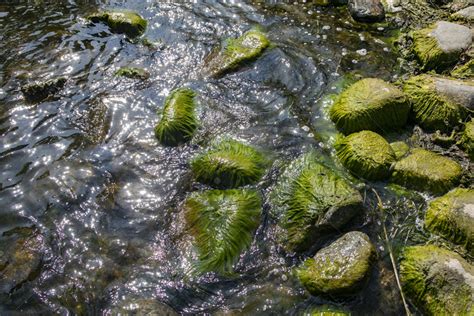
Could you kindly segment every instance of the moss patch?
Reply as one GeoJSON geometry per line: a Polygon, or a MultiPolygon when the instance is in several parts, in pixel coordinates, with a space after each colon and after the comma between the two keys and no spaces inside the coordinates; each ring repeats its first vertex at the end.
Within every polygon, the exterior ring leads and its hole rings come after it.
{"type": "Polygon", "coordinates": [[[468,62],[454,69],[451,73],[452,76],[459,79],[470,79],[474,78],[474,59],[470,59],[468,62]]]}
{"type": "Polygon", "coordinates": [[[135,37],[141,35],[145,32],[147,25],[147,21],[141,17],[138,13],[130,11],[121,11],[117,10],[115,11],[107,11],[101,12],[88,16],[88,19],[95,23],[102,22],[108,25],[111,30],[116,33],[123,33],[130,37],[135,37]]]}
{"type": "Polygon", "coordinates": [[[390,143],[390,145],[395,154],[395,156],[396,160],[400,160],[402,158],[408,153],[410,149],[409,145],[402,141],[396,141],[398,142],[394,142],[390,143]]]}
{"type": "Polygon", "coordinates": [[[116,76],[125,77],[133,79],[139,79],[144,80],[148,79],[150,75],[148,72],[141,68],[131,67],[123,67],[118,70],[115,73],[116,76]]]}
{"type": "Polygon", "coordinates": [[[460,140],[460,144],[465,151],[469,156],[471,160],[474,160],[474,119],[471,120],[471,121],[465,124],[465,127],[462,135],[460,140]]]}

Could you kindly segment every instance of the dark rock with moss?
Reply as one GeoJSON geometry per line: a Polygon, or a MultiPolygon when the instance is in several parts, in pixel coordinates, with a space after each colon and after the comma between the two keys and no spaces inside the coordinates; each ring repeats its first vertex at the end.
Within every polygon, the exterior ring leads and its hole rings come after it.
{"type": "Polygon", "coordinates": [[[282,246],[289,252],[302,252],[310,249],[319,238],[335,231],[339,231],[352,219],[363,212],[362,198],[359,192],[353,188],[349,182],[334,171],[319,162],[315,153],[311,152],[304,155],[292,162],[285,170],[272,193],[272,198],[273,209],[279,219],[279,226],[284,230],[280,238],[282,246]]]}
{"type": "Polygon", "coordinates": [[[402,158],[408,153],[410,149],[409,145],[402,141],[396,141],[398,142],[394,142],[390,143],[390,145],[395,154],[395,156],[396,160],[400,160],[402,158]]]}
{"type": "Polygon", "coordinates": [[[222,50],[218,51],[214,51],[211,55],[207,57],[208,61],[206,65],[207,71],[211,76],[218,77],[235,70],[242,66],[242,65],[259,57],[270,44],[270,43],[265,34],[258,30],[252,29],[236,39],[228,39],[225,44],[222,50]]]}
{"type": "Polygon", "coordinates": [[[204,183],[216,188],[236,188],[244,185],[253,184],[257,182],[261,179],[265,172],[268,162],[262,153],[253,147],[231,139],[225,139],[215,144],[206,152],[197,156],[191,163],[192,170],[197,181],[204,183]]]}
{"type": "Polygon", "coordinates": [[[430,202],[425,217],[425,227],[430,231],[436,234],[440,235],[456,244],[462,245],[472,254],[474,254],[474,190],[461,188],[457,188],[430,202]]]}
{"type": "Polygon", "coordinates": [[[458,184],[461,178],[463,170],[461,166],[456,162],[450,159],[429,151],[422,149],[413,149],[408,156],[402,159],[394,164],[394,170],[392,176],[392,181],[409,188],[421,191],[428,191],[437,194],[443,194],[458,184]]]}
{"type": "Polygon", "coordinates": [[[416,246],[408,247],[404,249],[400,263],[400,277],[404,292],[411,301],[427,315],[472,315],[474,308],[473,304],[474,300],[474,267],[457,254],[433,245],[427,245],[425,246],[416,246]]]}
{"type": "Polygon", "coordinates": [[[443,21],[439,21],[430,27],[412,32],[413,44],[412,50],[420,62],[424,70],[432,70],[441,71],[456,64],[461,54],[471,46],[472,42],[472,31],[467,27],[453,23],[443,21]]]}
{"type": "Polygon", "coordinates": [[[370,268],[375,255],[375,249],[368,236],[361,232],[353,231],[346,234],[328,246],[318,251],[314,257],[306,260],[297,270],[297,275],[300,281],[309,292],[314,295],[325,294],[355,294],[369,274],[370,268]]]}
{"type": "Polygon", "coordinates": [[[155,135],[160,142],[162,144],[166,146],[176,146],[191,140],[198,126],[198,120],[196,114],[195,94],[193,90],[186,88],[180,88],[172,91],[165,101],[164,107],[161,113],[161,118],[155,129],[155,135]]]}
{"type": "Polygon", "coordinates": [[[242,252],[250,246],[256,229],[259,225],[261,213],[261,198],[255,190],[236,190],[213,190],[194,193],[184,202],[184,211],[188,229],[194,238],[194,244],[198,250],[199,258],[196,268],[198,272],[207,272],[212,271],[220,273],[229,273],[233,271],[233,266],[238,260],[242,252]]]}
{"type": "Polygon", "coordinates": [[[121,68],[115,72],[115,75],[121,77],[126,77],[132,79],[139,79],[144,80],[149,79],[150,75],[147,71],[142,68],[130,67],[123,67],[121,68]]]}
{"type": "Polygon", "coordinates": [[[355,175],[370,180],[382,180],[389,177],[391,164],[395,161],[395,154],[389,143],[383,137],[376,133],[371,131],[361,131],[345,137],[341,136],[338,137],[335,144],[336,152],[340,162],[355,175]]]}
{"type": "Polygon", "coordinates": [[[459,143],[466,153],[467,153],[471,160],[474,160],[474,119],[471,120],[471,121],[465,124],[465,127],[463,132],[459,143]]]}
{"type": "Polygon", "coordinates": [[[55,96],[64,86],[67,80],[66,78],[62,77],[55,79],[51,79],[44,82],[40,82],[30,83],[20,88],[25,98],[28,102],[37,103],[47,100],[55,96]]]}
{"type": "Polygon", "coordinates": [[[352,314],[351,313],[341,308],[330,306],[324,305],[322,306],[310,309],[302,313],[302,316],[349,316],[352,314]]]}
{"type": "Polygon", "coordinates": [[[130,37],[136,37],[142,35],[145,31],[147,27],[147,21],[137,13],[132,11],[118,10],[108,11],[101,12],[88,16],[88,19],[93,22],[96,23],[102,22],[108,25],[112,32],[123,34],[125,34],[130,37]]]}
{"type": "Polygon", "coordinates": [[[148,315],[171,316],[178,316],[179,314],[169,306],[154,299],[131,299],[123,302],[118,305],[111,310],[111,315],[148,315]]]}
{"type": "Polygon", "coordinates": [[[456,68],[451,72],[451,76],[460,79],[473,79],[474,77],[474,59],[470,59],[469,61],[462,65],[456,68]]]}
{"type": "Polygon", "coordinates": [[[394,86],[380,79],[366,78],[355,83],[342,92],[330,110],[330,118],[343,133],[348,134],[363,130],[380,131],[390,131],[404,126],[406,123],[410,107],[408,100],[404,93],[394,86]]]}
{"type": "Polygon", "coordinates": [[[458,11],[451,15],[451,17],[453,20],[457,20],[464,21],[469,23],[473,23],[474,21],[474,6],[470,6],[468,7],[458,11]]]}
{"type": "Polygon", "coordinates": [[[351,15],[354,20],[360,22],[364,22],[368,23],[379,22],[383,21],[385,17],[385,12],[383,4],[380,0],[348,0],[348,8],[351,15]]]}
{"type": "Polygon", "coordinates": [[[318,6],[335,6],[346,5],[348,2],[348,0],[314,0],[313,3],[318,6]]]}

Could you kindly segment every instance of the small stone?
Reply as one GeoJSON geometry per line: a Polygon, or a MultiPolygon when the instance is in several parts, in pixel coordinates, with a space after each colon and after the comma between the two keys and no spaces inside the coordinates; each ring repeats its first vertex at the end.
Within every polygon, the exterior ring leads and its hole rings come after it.
{"type": "Polygon", "coordinates": [[[136,37],[141,35],[145,32],[147,25],[147,21],[137,13],[132,11],[120,10],[115,10],[113,11],[107,11],[101,12],[88,16],[88,19],[93,22],[96,23],[102,22],[108,25],[112,32],[119,33],[123,33],[130,37],[136,37]]]}
{"type": "Polygon", "coordinates": [[[474,6],[469,6],[469,7],[462,9],[451,15],[451,18],[455,20],[459,20],[469,22],[474,22],[474,6]]]}
{"type": "Polygon", "coordinates": [[[385,17],[385,10],[381,1],[379,0],[348,0],[348,8],[351,15],[353,19],[359,22],[365,22],[370,23],[383,21],[385,17]]]}
{"type": "Polygon", "coordinates": [[[22,92],[25,98],[28,102],[37,103],[47,100],[51,98],[61,90],[64,86],[67,80],[67,78],[62,77],[55,79],[51,79],[44,82],[37,82],[25,85],[21,89],[22,92]]]}
{"type": "Polygon", "coordinates": [[[145,70],[141,68],[131,67],[123,67],[118,70],[115,73],[116,76],[126,77],[132,79],[138,79],[145,80],[149,78],[150,74],[145,70]]]}

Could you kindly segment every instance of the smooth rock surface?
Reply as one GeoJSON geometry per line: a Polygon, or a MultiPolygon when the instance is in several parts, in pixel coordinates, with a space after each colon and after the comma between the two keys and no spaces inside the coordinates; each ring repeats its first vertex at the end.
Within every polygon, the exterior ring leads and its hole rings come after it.
{"type": "Polygon", "coordinates": [[[452,15],[452,18],[457,20],[461,20],[465,21],[472,22],[474,21],[474,6],[470,6],[468,7],[458,11],[452,15]]]}
{"type": "Polygon", "coordinates": [[[369,23],[382,21],[385,17],[385,9],[380,0],[348,0],[348,8],[351,15],[354,20],[361,22],[365,22],[369,23]]]}

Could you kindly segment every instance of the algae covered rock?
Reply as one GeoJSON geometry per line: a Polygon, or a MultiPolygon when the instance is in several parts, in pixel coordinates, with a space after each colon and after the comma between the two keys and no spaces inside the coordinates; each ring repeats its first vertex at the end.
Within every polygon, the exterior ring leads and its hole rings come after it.
{"type": "Polygon", "coordinates": [[[270,43],[265,34],[258,30],[252,29],[236,39],[228,39],[221,51],[211,54],[208,58],[207,71],[213,76],[218,77],[236,69],[243,65],[243,64],[259,57],[268,46],[270,43]]]}
{"type": "Polygon", "coordinates": [[[455,186],[459,182],[462,175],[462,167],[456,162],[450,159],[429,151],[422,149],[413,149],[409,155],[394,164],[394,170],[392,176],[392,180],[396,183],[412,189],[423,191],[429,191],[433,193],[440,194],[444,193],[455,186]]]}
{"type": "Polygon", "coordinates": [[[132,11],[123,11],[116,10],[112,11],[105,11],[90,15],[88,18],[91,22],[97,23],[101,22],[108,25],[112,32],[119,33],[123,33],[130,37],[135,37],[141,35],[145,32],[147,25],[147,21],[137,13],[132,11]]]}
{"type": "Polygon", "coordinates": [[[456,244],[462,245],[470,252],[474,252],[474,190],[470,189],[457,188],[430,202],[425,217],[425,226],[429,231],[442,236],[456,244]]]}
{"type": "Polygon", "coordinates": [[[351,313],[343,309],[337,307],[329,306],[323,306],[315,308],[308,310],[302,313],[302,316],[349,316],[352,314],[351,313]]]}
{"type": "Polygon", "coordinates": [[[196,269],[200,272],[214,271],[221,273],[232,272],[233,266],[238,260],[241,252],[250,246],[255,231],[259,224],[261,211],[261,198],[255,190],[236,190],[212,190],[193,194],[185,201],[184,208],[185,216],[188,228],[195,240],[195,245],[199,254],[199,262],[196,269]]]}
{"type": "Polygon", "coordinates": [[[396,160],[400,160],[402,158],[408,153],[410,149],[409,145],[402,141],[396,141],[398,142],[394,142],[390,143],[390,145],[395,154],[395,156],[396,160]]]}
{"type": "Polygon", "coordinates": [[[338,137],[335,144],[336,153],[341,163],[355,175],[371,180],[381,180],[389,177],[391,164],[395,161],[396,156],[391,146],[383,137],[376,133],[371,131],[361,131],[345,137],[338,137]]]}
{"type": "Polygon", "coordinates": [[[123,67],[121,68],[115,72],[115,75],[121,77],[126,77],[132,79],[138,79],[145,80],[149,78],[150,74],[145,70],[141,68],[131,67],[123,67]]]}
{"type": "Polygon", "coordinates": [[[460,144],[465,151],[469,156],[471,160],[474,160],[474,119],[471,120],[471,121],[465,124],[465,127],[462,135],[460,140],[460,144]]]}
{"type": "Polygon", "coordinates": [[[404,126],[407,120],[410,107],[405,94],[394,86],[380,79],[366,78],[355,83],[341,93],[329,112],[331,120],[335,123],[337,128],[345,134],[349,134],[363,130],[380,131],[389,131],[404,126]]]}
{"type": "Polygon", "coordinates": [[[365,22],[370,23],[383,21],[385,17],[385,10],[383,5],[380,0],[348,0],[348,8],[351,15],[354,20],[360,22],[365,22]]]}
{"type": "Polygon", "coordinates": [[[162,144],[166,146],[175,146],[188,141],[192,138],[198,126],[198,122],[195,111],[196,111],[195,94],[191,89],[185,88],[180,88],[172,91],[170,95],[166,98],[160,121],[155,128],[155,135],[160,142],[162,144]]]}
{"type": "Polygon", "coordinates": [[[411,299],[417,307],[421,309],[428,315],[471,315],[474,311],[474,268],[460,256],[453,252],[431,245],[424,246],[414,246],[405,248],[403,252],[402,259],[400,263],[400,277],[403,289],[407,297],[411,299]]]}
{"type": "Polygon", "coordinates": [[[421,63],[424,70],[433,70],[441,71],[455,64],[463,52],[469,48],[472,42],[472,31],[467,27],[453,23],[443,21],[439,21],[430,27],[412,32],[413,44],[412,50],[421,63]]]}
{"type": "Polygon", "coordinates": [[[258,182],[264,174],[267,166],[267,160],[261,152],[254,148],[232,139],[225,139],[213,145],[209,150],[193,159],[191,163],[191,167],[197,181],[204,183],[216,188],[233,188],[258,182]]]}
{"type": "Polygon", "coordinates": [[[315,153],[310,152],[295,160],[288,166],[280,178],[272,194],[274,208],[279,218],[279,225],[283,228],[284,232],[281,238],[281,243],[287,251],[300,252],[308,250],[319,237],[343,228],[350,220],[361,213],[363,209],[361,195],[348,181],[318,161],[315,153]]]}
{"type": "Polygon", "coordinates": [[[369,272],[375,253],[375,249],[368,236],[361,232],[353,231],[346,234],[328,246],[318,251],[314,257],[306,260],[301,267],[297,268],[297,275],[300,281],[310,293],[314,295],[323,294],[351,294],[359,288],[369,272]]]}
{"type": "Polygon", "coordinates": [[[452,76],[459,79],[470,79],[474,78],[474,59],[471,59],[463,65],[460,66],[456,68],[451,72],[451,76],[452,76]]]}
{"type": "Polygon", "coordinates": [[[51,79],[44,82],[40,82],[30,83],[20,88],[25,98],[29,102],[33,102],[35,103],[44,101],[52,97],[60,91],[64,86],[67,80],[66,78],[62,77],[55,79],[51,79]]]}

